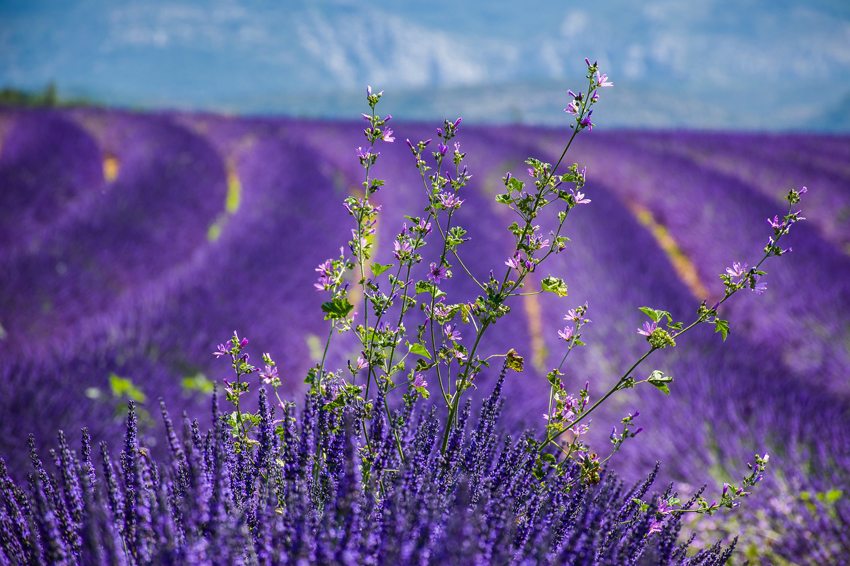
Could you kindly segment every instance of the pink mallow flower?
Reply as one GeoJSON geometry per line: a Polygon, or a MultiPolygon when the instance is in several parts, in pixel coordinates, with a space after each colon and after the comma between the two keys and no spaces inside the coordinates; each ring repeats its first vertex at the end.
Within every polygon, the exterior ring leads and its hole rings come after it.
{"type": "Polygon", "coordinates": [[[613,86],[613,83],[608,81],[608,78],[606,74],[600,74],[598,70],[596,72],[597,78],[597,82],[599,87],[609,87],[613,86]]]}
{"type": "Polygon", "coordinates": [[[657,328],[657,322],[645,322],[642,329],[638,329],[637,333],[649,337],[657,328]]]}
{"type": "Polygon", "coordinates": [[[573,333],[573,328],[571,327],[565,327],[563,331],[558,331],[559,338],[569,342],[572,337],[573,333]]]}
{"type": "Polygon", "coordinates": [[[413,248],[410,243],[406,241],[402,242],[401,243],[397,239],[394,243],[394,250],[393,255],[398,259],[409,256],[413,252],[413,248]]]}
{"type": "Polygon", "coordinates": [[[450,324],[446,324],[445,329],[445,334],[447,339],[454,341],[461,341],[461,336],[459,331],[454,328],[456,327],[450,324]]]}
{"type": "Polygon", "coordinates": [[[422,373],[417,373],[414,377],[413,383],[414,387],[427,387],[428,384],[424,377],[422,373]]]}
{"type": "Polygon", "coordinates": [[[448,279],[447,268],[444,266],[439,266],[435,263],[431,262],[430,265],[430,270],[426,278],[434,283],[434,284],[439,285],[440,281],[443,280],[448,279]]]}
{"type": "Polygon", "coordinates": [[[733,277],[739,277],[746,273],[748,267],[747,263],[741,264],[737,262],[733,262],[732,268],[726,268],[726,273],[733,277]]]}
{"type": "Polygon", "coordinates": [[[267,364],[265,367],[265,370],[260,370],[259,374],[265,384],[271,384],[275,383],[278,379],[278,371],[277,367],[274,367],[267,364]]]}

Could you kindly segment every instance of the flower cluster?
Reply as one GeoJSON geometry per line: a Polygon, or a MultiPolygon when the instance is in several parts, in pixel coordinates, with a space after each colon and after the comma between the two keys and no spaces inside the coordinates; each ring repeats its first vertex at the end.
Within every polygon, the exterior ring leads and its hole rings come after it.
{"type": "MultiPolygon", "coordinates": [[[[629,563],[648,553],[657,565],[681,564],[689,544],[677,544],[678,517],[657,525],[656,513],[635,503],[648,495],[658,468],[644,481],[630,487],[603,471],[597,485],[567,491],[564,486],[582,472],[571,465],[561,477],[543,487],[528,473],[534,459],[526,452],[524,438],[499,437],[495,432],[500,409],[503,372],[476,425],[468,427],[470,412],[468,404],[452,433],[447,453],[436,450],[438,425],[434,411],[417,414],[409,404],[392,415],[406,431],[401,442],[404,461],[392,450],[393,439],[384,415],[376,411],[368,418],[353,408],[333,413],[326,398],[309,395],[300,414],[286,404],[278,420],[262,389],[259,400],[258,443],[239,452],[213,397],[213,428],[207,431],[184,415],[181,438],[162,403],[168,459],[156,462],[138,437],[135,409],[130,404],[124,446],[117,459],[103,443],[98,463],[92,456],[91,440],[84,428],[81,453],[71,449],[60,431],[53,472],[36,454],[33,440],[33,473],[28,487],[14,483],[0,459],[0,558],[4,563],[27,564],[376,564],[507,563],[577,565],[629,563]],[[360,427],[368,422],[377,452],[363,463],[358,456],[360,427]],[[323,458],[317,461],[312,448],[320,444],[328,448],[323,458]]],[[[696,555],[699,565],[725,565],[735,546],[725,548],[718,545],[696,555]]]]}
{"type": "Polygon", "coordinates": [[[573,99],[564,111],[575,116],[576,125],[570,125],[578,130],[587,128],[590,132],[594,125],[591,121],[591,117],[593,110],[589,109],[599,100],[598,88],[612,87],[613,83],[609,81],[607,75],[599,73],[598,62],[590,63],[588,59],[585,59],[588,71],[587,77],[590,82],[588,89],[589,96],[579,92],[578,94],[568,91],[568,93],[573,99]]]}

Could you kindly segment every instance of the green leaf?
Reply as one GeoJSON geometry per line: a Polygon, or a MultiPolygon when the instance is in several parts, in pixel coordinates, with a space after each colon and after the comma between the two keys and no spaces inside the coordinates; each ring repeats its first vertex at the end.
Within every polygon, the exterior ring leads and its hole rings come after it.
{"type": "Polygon", "coordinates": [[[408,348],[410,353],[416,354],[425,357],[430,360],[432,359],[430,352],[421,344],[417,343],[411,344],[409,342],[405,342],[408,348]]]}
{"type": "Polygon", "coordinates": [[[432,294],[435,298],[439,298],[447,294],[441,290],[434,284],[430,282],[426,281],[420,281],[416,283],[415,288],[416,294],[418,294],[426,292],[432,294]]]}
{"type": "Polygon", "coordinates": [[[651,374],[647,380],[651,384],[667,395],[671,394],[669,388],[667,384],[673,381],[673,378],[668,376],[664,376],[662,372],[658,370],[654,370],[651,374]]]}
{"type": "Polygon", "coordinates": [[[843,491],[839,489],[832,489],[824,494],[824,498],[822,499],[828,503],[832,503],[840,499],[843,495],[843,491]]]}
{"type": "Polygon", "coordinates": [[[518,354],[513,348],[507,354],[505,364],[508,368],[518,372],[522,372],[524,368],[524,362],[523,357],[518,354]]]}
{"type": "Polygon", "coordinates": [[[544,452],[539,455],[540,459],[545,461],[551,464],[555,464],[557,463],[557,459],[552,454],[544,452]]]}
{"type": "Polygon", "coordinates": [[[322,311],[326,313],[324,319],[327,320],[338,320],[343,319],[353,310],[354,306],[344,297],[338,297],[330,301],[323,303],[321,306],[322,311]]]}
{"type": "Polygon", "coordinates": [[[715,326],[715,333],[720,332],[722,336],[724,343],[729,333],[729,322],[718,318],[715,318],[714,322],[715,326]]]}
{"type": "Polygon", "coordinates": [[[497,194],[495,198],[496,202],[500,203],[501,204],[510,204],[512,201],[511,197],[507,194],[497,194]]]}
{"type": "Polygon", "coordinates": [[[667,311],[662,310],[658,309],[653,309],[649,307],[640,307],[639,311],[640,310],[648,316],[655,322],[660,322],[663,317],[666,317],[668,322],[672,322],[672,318],[671,314],[667,311]]]}
{"type": "Polygon", "coordinates": [[[632,503],[633,502],[640,506],[641,512],[641,513],[645,513],[648,510],[649,504],[646,503],[639,499],[632,499],[632,503]]]}
{"type": "Polygon", "coordinates": [[[129,378],[123,378],[113,373],[111,373],[109,377],[110,387],[114,397],[125,397],[133,400],[139,403],[144,403],[146,400],[146,395],[137,387],[133,383],[129,378]]]}
{"type": "Polygon", "coordinates": [[[541,281],[543,291],[552,292],[559,296],[564,297],[568,296],[568,289],[563,279],[557,278],[550,275],[541,281]]]}
{"type": "Polygon", "coordinates": [[[388,270],[395,266],[392,264],[383,265],[377,262],[373,262],[371,266],[371,270],[374,277],[377,277],[388,270]]]}

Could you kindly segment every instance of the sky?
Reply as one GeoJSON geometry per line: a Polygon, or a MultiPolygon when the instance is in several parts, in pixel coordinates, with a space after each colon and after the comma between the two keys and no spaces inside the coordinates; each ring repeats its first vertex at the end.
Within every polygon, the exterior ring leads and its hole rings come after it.
{"type": "Polygon", "coordinates": [[[614,84],[596,111],[608,126],[624,128],[674,128],[773,131],[797,130],[850,132],[850,2],[843,0],[598,0],[594,3],[567,1],[432,0],[423,3],[392,0],[206,0],[202,1],[0,0],[0,86],[39,91],[52,81],[63,98],[83,97],[108,105],[144,109],[173,109],[336,118],[357,117],[364,108],[366,85],[387,92],[383,104],[397,119],[436,120],[457,115],[480,123],[566,124],[567,90],[584,88],[584,57],[597,60],[614,84]]]}

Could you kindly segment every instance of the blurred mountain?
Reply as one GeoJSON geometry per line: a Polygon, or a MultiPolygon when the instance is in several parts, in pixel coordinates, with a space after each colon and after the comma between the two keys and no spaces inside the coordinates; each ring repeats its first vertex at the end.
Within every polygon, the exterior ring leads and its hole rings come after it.
{"type": "Polygon", "coordinates": [[[840,113],[843,97],[850,89],[850,3],[839,1],[707,0],[698,4],[665,0],[603,0],[591,6],[529,0],[519,10],[514,2],[436,0],[423,4],[390,1],[302,0],[237,2],[220,0],[198,3],[163,0],[147,2],[82,0],[72,3],[8,0],[0,4],[0,85],[37,91],[53,80],[63,97],[85,97],[118,106],[191,109],[330,117],[355,115],[364,108],[362,89],[368,84],[387,91],[387,103],[399,117],[434,120],[459,113],[477,121],[564,124],[565,89],[582,89],[584,57],[596,58],[615,83],[604,120],[607,126],[786,130],[791,129],[848,130],[846,121],[825,118],[834,109],[840,113]]]}

